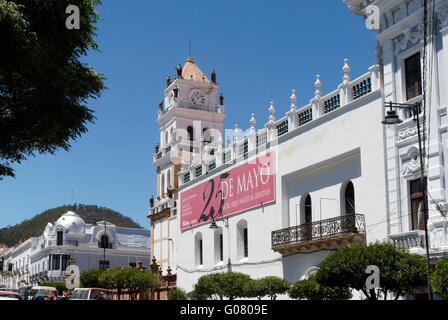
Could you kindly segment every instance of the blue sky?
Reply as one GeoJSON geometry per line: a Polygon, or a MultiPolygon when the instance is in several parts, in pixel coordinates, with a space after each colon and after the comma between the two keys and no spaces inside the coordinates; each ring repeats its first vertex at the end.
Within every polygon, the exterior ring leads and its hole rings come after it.
{"type": "Polygon", "coordinates": [[[235,122],[243,129],[248,129],[251,112],[255,113],[258,129],[268,121],[269,100],[275,101],[276,117],[281,118],[289,109],[291,90],[295,88],[299,106],[305,106],[313,96],[315,75],[320,73],[324,95],[335,90],[343,77],[342,69],[344,58],[349,58],[352,79],[365,73],[374,62],[374,31],[367,30],[361,17],[352,15],[343,0],[290,0],[274,1],[208,0],[172,1],[136,0],[122,1],[104,0],[98,11],[103,21],[99,22],[97,42],[102,52],[92,52],[83,59],[97,71],[105,74],[107,89],[100,98],[90,101],[89,107],[95,111],[97,122],[89,127],[89,132],[73,143],[70,152],[60,151],[53,155],[39,155],[15,166],[16,178],[6,178],[0,182],[0,227],[16,224],[47,209],[72,202],[72,189],[75,202],[105,206],[129,216],[145,227],[149,227],[147,216],[150,195],[155,193],[155,169],[152,165],[152,155],[160,134],[156,122],[158,106],[167,77],[175,75],[175,66],[185,61],[189,54],[188,45],[192,41],[192,55],[196,63],[207,76],[215,68],[220,92],[224,93],[227,117],[223,127],[233,129],[235,122]]]}

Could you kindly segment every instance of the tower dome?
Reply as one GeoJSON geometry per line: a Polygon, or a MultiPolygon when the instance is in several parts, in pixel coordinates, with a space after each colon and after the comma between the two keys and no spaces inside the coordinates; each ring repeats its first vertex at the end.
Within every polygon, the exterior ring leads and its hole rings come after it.
{"type": "Polygon", "coordinates": [[[63,215],[56,221],[55,226],[61,226],[65,229],[68,229],[69,232],[78,233],[82,233],[84,232],[85,224],[84,220],[78,215],[75,212],[69,211],[63,215]]]}

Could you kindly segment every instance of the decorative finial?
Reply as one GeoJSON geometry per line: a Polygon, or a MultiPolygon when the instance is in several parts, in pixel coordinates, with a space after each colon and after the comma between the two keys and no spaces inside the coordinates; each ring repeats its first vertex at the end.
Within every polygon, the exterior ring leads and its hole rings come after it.
{"type": "Polygon", "coordinates": [[[254,112],[253,114],[252,112],[250,121],[251,127],[251,129],[255,129],[256,120],[254,116],[254,112]]]}
{"type": "Polygon", "coordinates": [[[182,79],[182,69],[183,69],[180,63],[176,68],[178,78],[181,79],[182,79]]]}
{"type": "Polygon", "coordinates": [[[166,87],[169,87],[171,83],[171,79],[169,75],[166,80],[166,87]]]}
{"type": "Polygon", "coordinates": [[[322,85],[320,79],[320,75],[316,75],[316,82],[314,84],[316,89],[315,94],[315,98],[321,98],[322,96],[322,94],[320,90],[322,85]]]}
{"type": "Polygon", "coordinates": [[[292,94],[290,98],[291,104],[290,109],[292,110],[290,111],[295,111],[297,108],[296,104],[297,98],[295,94],[296,90],[294,88],[292,91],[292,94]]]}
{"type": "Polygon", "coordinates": [[[235,124],[234,135],[234,141],[238,141],[239,139],[239,133],[238,124],[235,124]]]}
{"type": "Polygon", "coordinates": [[[216,74],[214,69],[211,74],[211,79],[212,83],[216,83],[216,74]]]}
{"type": "Polygon", "coordinates": [[[163,100],[162,98],[159,104],[159,111],[163,111],[163,100]]]}
{"type": "Polygon", "coordinates": [[[344,59],[344,65],[342,69],[344,73],[343,82],[344,84],[348,84],[350,82],[350,78],[349,74],[351,70],[350,66],[348,64],[348,58],[344,59]]]}
{"type": "Polygon", "coordinates": [[[268,110],[270,114],[269,120],[271,123],[275,122],[275,115],[274,117],[275,110],[274,105],[274,101],[271,101],[270,104],[270,106],[268,110]]]}

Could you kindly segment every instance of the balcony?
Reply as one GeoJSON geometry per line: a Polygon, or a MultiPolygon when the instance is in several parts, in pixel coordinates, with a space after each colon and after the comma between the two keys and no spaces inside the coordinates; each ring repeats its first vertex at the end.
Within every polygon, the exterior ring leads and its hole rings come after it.
{"type": "Polygon", "coordinates": [[[424,230],[412,230],[412,231],[396,234],[389,235],[389,239],[397,246],[399,247],[403,247],[409,249],[416,249],[421,250],[419,249],[425,248],[425,234],[424,230]]]}
{"type": "Polygon", "coordinates": [[[288,255],[296,253],[318,251],[316,250],[338,248],[344,245],[362,243],[365,237],[365,220],[364,215],[358,214],[350,214],[342,216],[300,225],[279,230],[272,232],[272,249],[284,255],[288,255]]]}

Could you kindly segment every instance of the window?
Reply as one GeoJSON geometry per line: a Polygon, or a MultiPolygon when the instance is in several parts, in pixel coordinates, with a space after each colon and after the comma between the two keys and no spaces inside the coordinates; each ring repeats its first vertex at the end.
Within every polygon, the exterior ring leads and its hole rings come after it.
{"type": "Polygon", "coordinates": [[[406,99],[409,100],[422,94],[421,71],[420,52],[410,57],[405,60],[405,67],[406,95],[406,99]]]}
{"type": "Polygon", "coordinates": [[[70,255],[62,255],[62,261],[61,270],[65,271],[70,264],[70,259],[71,259],[70,255]]]}
{"type": "Polygon", "coordinates": [[[163,196],[163,195],[165,192],[165,177],[164,173],[162,173],[161,178],[161,187],[160,194],[162,198],[163,196]]]}
{"type": "Polygon", "coordinates": [[[52,259],[51,270],[60,270],[60,260],[61,256],[59,255],[51,255],[52,259]]]}
{"type": "MultiPolygon", "coordinates": [[[[410,181],[410,187],[411,209],[411,226],[412,230],[424,230],[425,222],[424,217],[423,202],[424,200],[427,208],[427,198],[424,197],[423,192],[423,187],[421,179],[410,181]]],[[[426,177],[424,180],[424,184],[426,184],[426,177]]]]}
{"type": "Polygon", "coordinates": [[[63,245],[63,231],[57,231],[57,244],[58,246],[63,245]]]}
{"type": "Polygon", "coordinates": [[[200,232],[195,235],[195,263],[198,267],[202,266],[204,261],[203,258],[203,242],[202,235],[200,232]]]}
{"type": "Polygon", "coordinates": [[[248,256],[248,229],[246,228],[245,227],[243,231],[244,235],[244,257],[247,258],[248,256]]]}
{"type": "Polygon", "coordinates": [[[168,168],[167,175],[167,183],[166,181],[167,188],[170,188],[171,186],[171,173],[169,169],[168,168]]]}
{"type": "Polygon", "coordinates": [[[302,218],[304,231],[304,240],[311,240],[312,238],[312,202],[311,197],[309,194],[305,194],[307,195],[304,195],[305,199],[303,203],[303,214],[302,218]]]}
{"type": "Polygon", "coordinates": [[[248,258],[249,254],[248,239],[248,227],[247,222],[246,220],[242,220],[237,223],[237,256],[238,260],[248,258]]]}
{"type": "Polygon", "coordinates": [[[100,260],[99,263],[99,267],[101,270],[105,270],[109,268],[110,267],[109,262],[109,261],[104,260],[100,260]]]}
{"type": "Polygon", "coordinates": [[[355,212],[355,205],[354,188],[353,184],[351,181],[346,185],[344,194],[345,198],[345,213],[348,214],[354,214],[355,212]]]}
{"type": "Polygon", "coordinates": [[[192,125],[187,127],[188,139],[189,137],[190,152],[193,152],[193,147],[194,133],[192,125]]]}
{"type": "Polygon", "coordinates": [[[219,261],[223,262],[223,234],[220,234],[219,237],[219,261]]]}
{"type": "Polygon", "coordinates": [[[199,240],[199,265],[203,265],[203,242],[202,240],[203,239],[199,240]]]}
{"type": "Polygon", "coordinates": [[[109,248],[111,247],[109,243],[109,239],[107,235],[103,234],[101,237],[101,240],[99,244],[99,248],[109,248]]]}
{"type": "Polygon", "coordinates": [[[222,228],[218,228],[220,229],[215,230],[214,235],[214,258],[215,264],[219,263],[223,261],[223,233],[222,228]]]}

